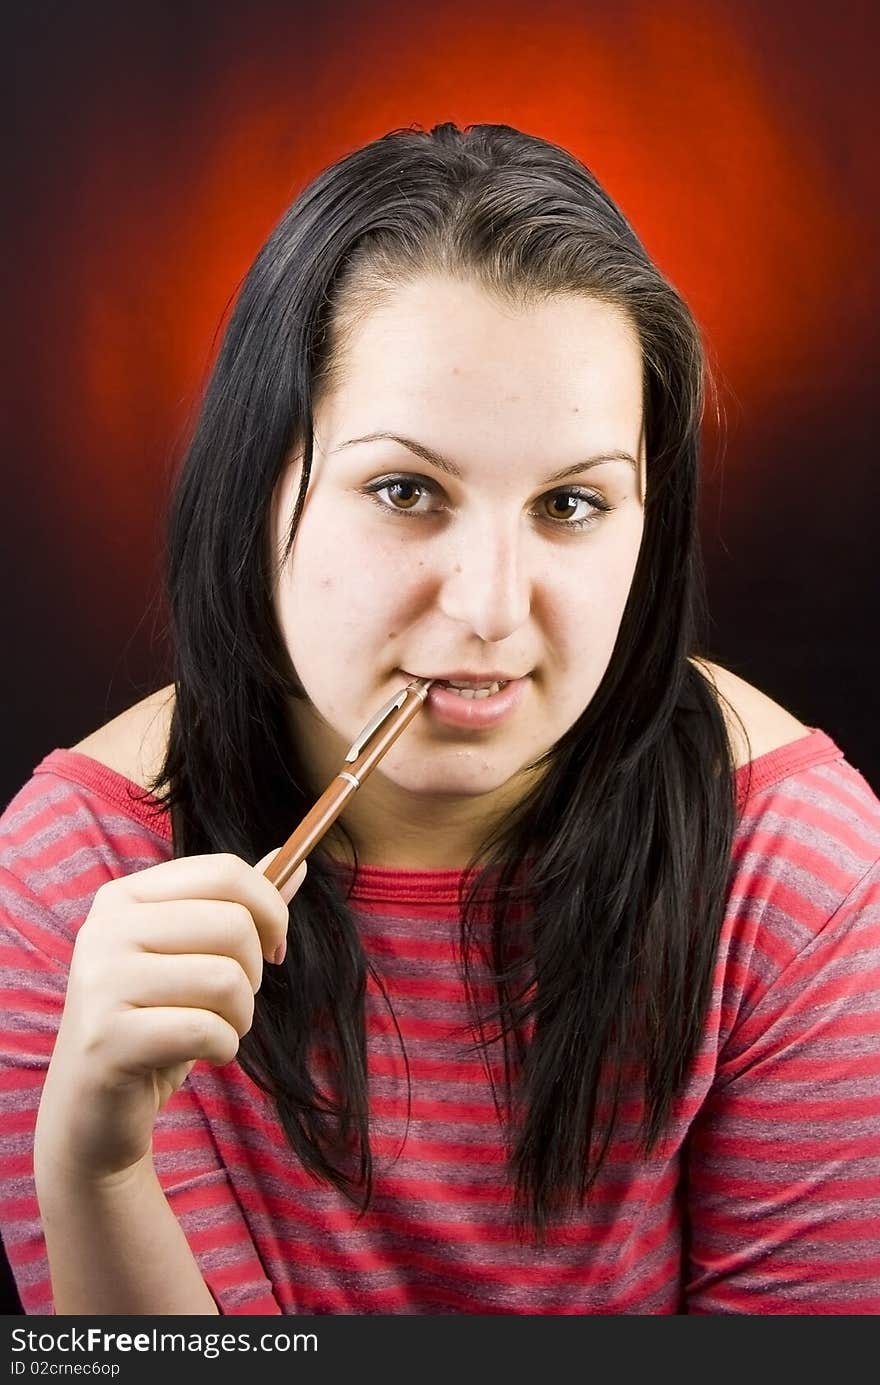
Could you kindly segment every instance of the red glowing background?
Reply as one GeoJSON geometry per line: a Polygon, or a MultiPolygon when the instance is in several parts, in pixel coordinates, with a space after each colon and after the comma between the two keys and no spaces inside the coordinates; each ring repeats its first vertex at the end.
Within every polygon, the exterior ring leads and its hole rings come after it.
{"type": "Polygon", "coordinates": [[[17,146],[6,252],[15,270],[7,330],[11,410],[5,570],[14,647],[5,785],[10,796],[49,748],[71,743],[167,678],[156,615],[166,494],[229,302],[263,240],[300,187],[342,154],[393,127],[441,122],[505,122],[565,145],[596,172],[696,312],[721,380],[729,431],[724,464],[707,464],[702,506],[716,657],[834,736],[868,777],[880,778],[871,696],[877,667],[872,513],[876,512],[872,330],[877,314],[877,201],[869,66],[880,28],[875,7],[715,2],[518,3],[421,7],[391,3],[311,5],[277,2],[241,6],[80,6],[15,16],[17,146]]]}

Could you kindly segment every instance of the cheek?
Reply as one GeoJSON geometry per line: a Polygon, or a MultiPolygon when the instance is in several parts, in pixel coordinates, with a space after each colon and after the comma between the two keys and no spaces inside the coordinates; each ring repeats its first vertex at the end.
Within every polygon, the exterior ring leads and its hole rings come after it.
{"type": "Polygon", "coordinates": [[[609,531],[606,542],[597,557],[597,564],[601,577],[597,586],[602,595],[604,603],[620,617],[627,600],[637,564],[644,531],[644,512],[640,507],[628,506],[619,514],[619,521],[613,534],[609,531]]]}
{"type": "Polygon", "coordinates": [[[614,647],[631,588],[637,562],[643,525],[639,516],[624,532],[621,528],[602,545],[595,544],[576,561],[558,565],[548,579],[552,593],[552,613],[548,612],[548,624],[552,625],[554,645],[567,665],[590,669],[591,673],[603,672],[614,647]]]}
{"type": "Polygon", "coordinates": [[[340,647],[354,658],[361,652],[373,654],[401,629],[413,604],[412,591],[420,570],[405,553],[400,544],[375,533],[364,534],[353,524],[335,526],[314,507],[303,515],[294,548],[280,584],[277,599],[280,624],[295,665],[304,673],[306,665],[325,657],[329,649],[338,660],[340,647]]]}

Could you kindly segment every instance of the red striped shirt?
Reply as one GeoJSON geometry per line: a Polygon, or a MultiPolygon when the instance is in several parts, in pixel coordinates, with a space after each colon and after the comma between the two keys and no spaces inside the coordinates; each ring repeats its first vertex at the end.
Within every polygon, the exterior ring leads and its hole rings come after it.
{"type": "MultiPolygon", "coordinates": [[[[542,1250],[518,1241],[512,1226],[499,1126],[486,1074],[470,1043],[469,1015],[458,965],[457,872],[361,869],[353,896],[365,944],[391,999],[410,1066],[411,1107],[399,1040],[385,1000],[371,978],[367,1006],[375,1197],[363,1219],[333,1190],[303,1174],[266,1096],[232,1063],[218,1069],[199,1061],[157,1121],[153,1148],[159,1178],[221,1312],[229,1314],[405,1314],[438,1313],[619,1314],[880,1314],[880,800],[824,731],[811,734],[753,762],[750,794],[740,770],[741,814],[734,846],[735,865],[701,1049],[662,1141],[646,1160],[635,1149],[642,1105],[633,1090],[624,1093],[619,1129],[596,1187],[583,1212],[553,1232],[542,1250]]],[[[0,1231],[26,1313],[54,1311],[32,1175],[33,1132],[40,1092],[61,1014],[73,941],[102,882],[171,858],[169,820],[133,794],[130,782],[80,753],[56,749],[43,760],[0,818],[0,1113],[0,1231]]]]}

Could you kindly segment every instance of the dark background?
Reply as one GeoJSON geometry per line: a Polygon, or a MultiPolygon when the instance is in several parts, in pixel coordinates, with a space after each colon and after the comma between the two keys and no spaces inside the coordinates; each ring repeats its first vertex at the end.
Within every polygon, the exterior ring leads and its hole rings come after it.
{"type": "Polygon", "coordinates": [[[299,188],[340,155],[396,126],[445,120],[506,122],[564,144],[595,170],[698,315],[720,381],[728,428],[723,461],[714,444],[705,464],[702,521],[713,616],[711,655],[832,736],[878,791],[877,510],[875,323],[880,305],[874,61],[880,37],[880,10],[874,3],[789,4],[787,0],[655,0],[446,3],[431,7],[386,3],[156,3],[28,3],[7,14],[15,135],[3,234],[11,283],[6,316],[7,459],[0,575],[6,600],[0,797],[5,804],[50,749],[71,744],[170,678],[161,600],[162,520],[169,486],[228,304],[257,250],[299,188]]]}
{"type": "Polygon", "coordinates": [[[873,706],[878,667],[874,578],[877,501],[873,327],[880,302],[873,62],[880,30],[876,4],[743,3],[550,3],[545,5],[446,2],[439,10],[389,3],[311,5],[260,1],[250,4],[28,4],[11,17],[17,146],[4,234],[14,275],[7,317],[8,477],[2,577],[8,594],[1,793],[6,802],[49,749],[71,744],[169,678],[160,599],[162,520],[169,484],[227,305],[261,243],[301,185],[340,154],[396,126],[444,119],[505,121],[564,143],[595,169],[698,315],[721,378],[729,429],[724,463],[707,458],[702,510],[716,658],[831,735],[875,786],[880,785],[880,745],[873,706]]]}

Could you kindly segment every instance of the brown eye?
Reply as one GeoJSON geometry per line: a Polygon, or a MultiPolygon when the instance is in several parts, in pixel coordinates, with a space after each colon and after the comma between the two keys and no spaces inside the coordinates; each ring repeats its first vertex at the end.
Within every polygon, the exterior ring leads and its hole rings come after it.
{"type": "Polygon", "coordinates": [[[384,488],[393,499],[396,507],[404,510],[412,508],[413,504],[417,501],[424,488],[409,480],[402,479],[387,483],[384,488]],[[391,493],[398,492],[396,499],[391,493]],[[397,499],[402,503],[397,505],[397,499]]]}
{"type": "MultiPolygon", "coordinates": [[[[428,520],[445,513],[443,505],[438,503],[438,489],[436,484],[426,478],[401,474],[376,481],[365,487],[363,492],[386,516],[405,515],[428,520]],[[427,502],[420,506],[422,500],[427,502]]],[[[550,493],[541,499],[542,512],[539,517],[548,522],[557,531],[567,533],[589,530],[602,520],[603,516],[615,508],[597,494],[572,487],[550,493]],[[578,507],[584,507],[587,513],[578,513],[578,507]]]]}
{"type": "Polygon", "coordinates": [[[375,482],[365,488],[364,494],[387,515],[409,515],[420,518],[429,518],[438,512],[436,506],[431,506],[432,497],[436,500],[436,488],[424,478],[399,475],[375,482]],[[420,504],[423,500],[427,504],[420,504]]]}
{"type": "Polygon", "coordinates": [[[552,519],[565,521],[573,517],[578,505],[585,498],[571,492],[559,492],[550,496],[547,501],[548,511],[552,519]]]}
{"type": "Polygon", "coordinates": [[[548,518],[557,530],[565,533],[590,530],[600,523],[603,517],[615,508],[597,494],[572,488],[551,493],[542,498],[541,504],[544,508],[543,518],[548,518]],[[585,507],[586,513],[577,511],[580,506],[585,507]]]}

